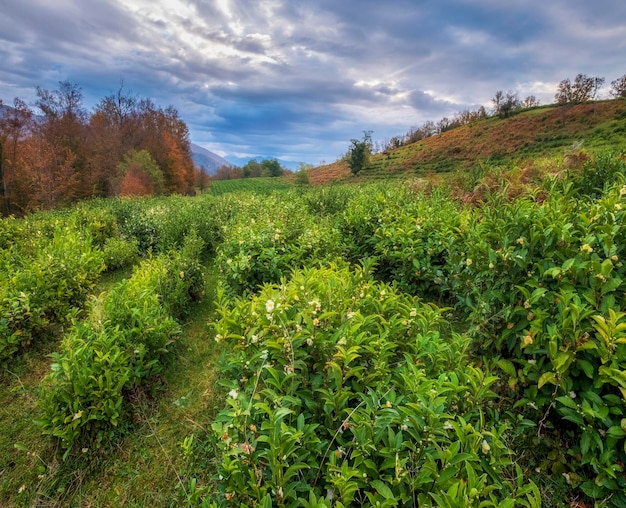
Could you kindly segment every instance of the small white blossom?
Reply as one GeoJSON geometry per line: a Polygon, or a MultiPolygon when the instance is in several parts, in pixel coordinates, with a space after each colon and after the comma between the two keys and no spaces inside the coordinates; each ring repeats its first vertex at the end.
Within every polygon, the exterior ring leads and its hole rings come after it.
{"type": "Polygon", "coordinates": [[[266,306],[266,311],[269,315],[270,314],[273,312],[275,305],[273,300],[271,299],[269,299],[266,303],[265,308],[266,306]]]}
{"type": "Polygon", "coordinates": [[[491,448],[489,444],[486,439],[483,439],[482,443],[481,444],[481,449],[484,454],[488,454],[491,448]]]}
{"type": "Polygon", "coordinates": [[[236,400],[238,396],[238,391],[234,389],[233,388],[230,392],[229,390],[228,396],[236,400]]]}

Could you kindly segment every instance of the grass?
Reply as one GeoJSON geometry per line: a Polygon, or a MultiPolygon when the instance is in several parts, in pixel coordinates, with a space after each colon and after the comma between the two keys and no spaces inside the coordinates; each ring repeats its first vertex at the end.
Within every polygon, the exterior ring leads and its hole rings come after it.
{"type": "MultiPolygon", "coordinates": [[[[585,104],[573,105],[565,107],[550,105],[520,111],[505,119],[490,117],[383,153],[373,154],[369,166],[359,174],[359,180],[375,180],[411,176],[424,176],[430,173],[450,173],[467,170],[479,161],[496,161],[512,165],[540,157],[561,157],[575,143],[583,141],[585,149],[600,150],[619,147],[626,149],[624,138],[626,131],[626,100],[606,100],[585,104]]],[[[312,184],[327,183],[334,180],[351,181],[349,168],[346,161],[339,161],[332,164],[316,168],[309,172],[309,178],[312,184]]]]}
{"type": "Polygon", "coordinates": [[[211,193],[217,196],[234,192],[253,192],[259,194],[267,194],[274,191],[287,188],[291,186],[284,178],[276,177],[259,177],[257,178],[250,178],[227,180],[216,180],[212,182],[211,189],[211,193]]]}
{"type": "MultiPolygon", "coordinates": [[[[206,269],[208,292],[183,326],[184,332],[165,374],[153,382],[149,390],[132,393],[134,425],[127,432],[124,439],[109,447],[87,450],[62,461],[60,451],[51,444],[51,440],[41,435],[34,421],[38,414],[37,393],[39,384],[50,368],[48,355],[58,347],[58,337],[52,337],[22,354],[0,380],[0,465],[0,507],[37,507],[180,506],[194,493],[190,487],[193,476],[199,487],[208,483],[213,473],[213,467],[205,452],[196,454],[206,444],[201,441],[208,433],[202,422],[212,422],[216,403],[220,398],[217,388],[215,367],[219,354],[208,331],[207,323],[213,311],[213,296],[210,289],[215,286],[211,268],[206,269]]],[[[104,291],[126,276],[127,272],[117,272],[102,279],[97,289],[104,291]]]]}

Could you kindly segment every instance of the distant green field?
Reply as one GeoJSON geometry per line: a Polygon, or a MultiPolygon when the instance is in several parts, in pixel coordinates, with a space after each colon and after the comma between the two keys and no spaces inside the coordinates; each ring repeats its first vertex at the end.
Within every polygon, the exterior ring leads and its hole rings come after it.
{"type": "Polygon", "coordinates": [[[292,185],[281,178],[273,177],[261,177],[257,178],[251,178],[227,180],[219,180],[213,181],[211,189],[212,194],[218,196],[228,193],[245,191],[266,194],[278,190],[287,188],[292,185]]]}

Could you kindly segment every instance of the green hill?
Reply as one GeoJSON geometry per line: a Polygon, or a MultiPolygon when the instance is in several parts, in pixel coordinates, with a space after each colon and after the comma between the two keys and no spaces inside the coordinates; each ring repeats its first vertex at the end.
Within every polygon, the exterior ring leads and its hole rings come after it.
{"type": "MultiPolygon", "coordinates": [[[[365,179],[376,179],[412,175],[421,176],[431,173],[451,172],[471,167],[479,161],[495,161],[503,163],[520,162],[536,158],[562,156],[575,144],[581,143],[584,149],[594,151],[606,149],[622,149],[626,147],[626,100],[607,100],[582,104],[561,106],[545,106],[517,111],[508,118],[490,117],[398,148],[372,155],[369,166],[358,176],[365,179]]],[[[351,177],[347,162],[340,161],[316,168],[310,174],[311,183],[322,183],[335,180],[346,180],[351,177]]]]}

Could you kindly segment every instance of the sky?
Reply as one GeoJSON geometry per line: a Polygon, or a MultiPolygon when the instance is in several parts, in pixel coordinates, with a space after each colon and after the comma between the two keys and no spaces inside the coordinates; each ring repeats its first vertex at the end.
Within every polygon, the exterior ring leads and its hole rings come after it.
{"type": "Polygon", "coordinates": [[[85,107],[91,111],[101,99],[120,90],[153,101],[160,107],[174,106],[189,128],[191,141],[240,165],[253,157],[277,158],[289,167],[302,162],[317,165],[335,161],[347,152],[351,138],[363,138],[363,131],[372,131],[373,140],[383,142],[420,125],[484,105],[489,110],[496,90],[517,92],[521,99],[533,94],[542,104],[553,103],[558,83],[579,73],[607,79],[602,95],[608,96],[610,82],[626,74],[626,1],[620,0],[109,0],[0,0],[0,99],[9,104],[16,96],[34,105],[37,86],[54,91],[62,80],[81,86],[85,107]]]}

